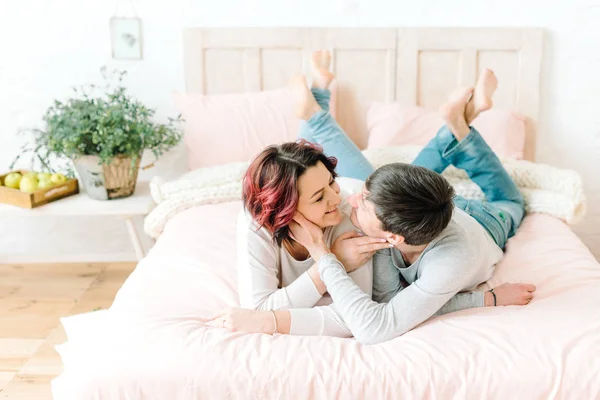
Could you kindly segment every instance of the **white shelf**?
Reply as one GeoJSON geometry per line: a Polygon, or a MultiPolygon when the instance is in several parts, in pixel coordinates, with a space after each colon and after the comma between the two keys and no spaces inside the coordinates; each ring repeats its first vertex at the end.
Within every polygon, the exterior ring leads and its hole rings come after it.
{"type": "Polygon", "coordinates": [[[0,216],[123,216],[123,217],[148,214],[154,208],[154,203],[150,195],[149,182],[142,181],[137,183],[136,189],[133,195],[126,198],[114,200],[95,200],[82,193],[65,198],[31,209],[27,209],[5,204],[0,204],[0,216]]]}

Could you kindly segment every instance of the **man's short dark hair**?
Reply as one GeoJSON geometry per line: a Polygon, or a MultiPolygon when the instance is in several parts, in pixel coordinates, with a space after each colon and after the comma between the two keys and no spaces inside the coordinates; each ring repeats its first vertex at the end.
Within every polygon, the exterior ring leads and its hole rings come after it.
{"type": "Polygon", "coordinates": [[[448,225],[452,217],[454,190],[447,180],[440,175],[426,168],[409,164],[399,163],[391,163],[378,168],[366,181],[366,188],[369,193],[366,199],[374,204],[376,215],[380,221],[384,230],[404,237],[407,244],[412,245],[421,245],[429,243],[439,235],[448,225]]]}

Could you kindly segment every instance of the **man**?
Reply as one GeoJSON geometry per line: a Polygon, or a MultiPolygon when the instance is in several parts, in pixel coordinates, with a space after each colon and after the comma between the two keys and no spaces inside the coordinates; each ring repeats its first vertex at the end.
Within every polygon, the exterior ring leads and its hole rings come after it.
{"type": "MultiPolygon", "coordinates": [[[[366,343],[382,342],[403,334],[434,315],[457,293],[472,289],[490,278],[508,239],[514,235],[524,215],[524,202],[516,186],[478,132],[469,125],[479,114],[492,107],[492,97],[498,81],[491,70],[485,70],[474,88],[459,89],[440,110],[446,123],[411,165],[397,163],[381,167],[368,177],[362,192],[347,199],[353,208],[352,223],[368,236],[386,239],[394,248],[375,254],[373,300],[346,275],[353,267],[352,257],[337,259],[322,240],[322,232],[299,214],[291,228],[295,238],[309,250],[314,260],[318,262],[320,275],[340,314],[357,340],[366,343]],[[470,201],[455,195],[453,189],[440,174],[450,164],[466,171],[469,176],[484,192],[488,201],[470,201]],[[403,288],[402,279],[408,286],[403,288]]],[[[332,117],[320,108],[313,95],[318,98],[319,90],[311,92],[301,83],[294,86],[298,97],[298,115],[307,121],[309,139],[323,145],[325,154],[338,157],[343,176],[343,160],[351,153],[352,164],[346,168],[352,169],[361,159],[332,117]]],[[[495,305],[495,293],[475,292],[463,299],[476,305],[495,305]]],[[[535,286],[523,284],[514,287],[520,304],[528,304],[534,296],[535,286]]]]}

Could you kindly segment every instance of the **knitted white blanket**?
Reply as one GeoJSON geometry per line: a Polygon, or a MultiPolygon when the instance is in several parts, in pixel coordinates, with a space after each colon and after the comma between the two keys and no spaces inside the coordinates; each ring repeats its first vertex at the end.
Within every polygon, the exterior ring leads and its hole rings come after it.
{"type": "MultiPolygon", "coordinates": [[[[152,197],[158,206],[145,218],[145,232],[156,239],[162,232],[167,221],[180,211],[199,205],[219,203],[240,200],[242,194],[241,181],[249,164],[245,162],[198,169],[190,172],[175,181],[165,182],[159,178],[154,178],[151,183],[152,197]]],[[[560,219],[569,224],[577,223],[585,214],[586,204],[580,176],[573,171],[530,162],[511,159],[501,159],[506,170],[519,188],[525,199],[526,211],[530,213],[545,213],[560,219]]],[[[400,146],[363,151],[375,168],[393,162],[402,162],[409,163],[414,160],[421,148],[416,146],[400,146]]],[[[484,199],[483,191],[467,177],[465,172],[450,166],[442,175],[453,185],[457,194],[469,199],[484,199]]]]}

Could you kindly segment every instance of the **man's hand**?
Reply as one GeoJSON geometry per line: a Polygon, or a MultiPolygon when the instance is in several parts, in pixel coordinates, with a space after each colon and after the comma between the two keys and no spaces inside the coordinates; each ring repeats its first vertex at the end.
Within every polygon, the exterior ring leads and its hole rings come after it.
{"type": "MultiPolygon", "coordinates": [[[[496,295],[496,306],[522,305],[528,305],[534,297],[536,289],[535,285],[522,283],[505,283],[494,288],[494,292],[496,295]]],[[[493,295],[487,291],[485,294],[485,306],[493,306],[493,295]]]]}
{"type": "Polygon", "coordinates": [[[375,253],[378,250],[391,247],[385,239],[374,238],[360,235],[358,232],[350,231],[338,236],[330,250],[335,254],[337,258],[344,266],[347,272],[350,273],[366,263],[375,253]]]}

